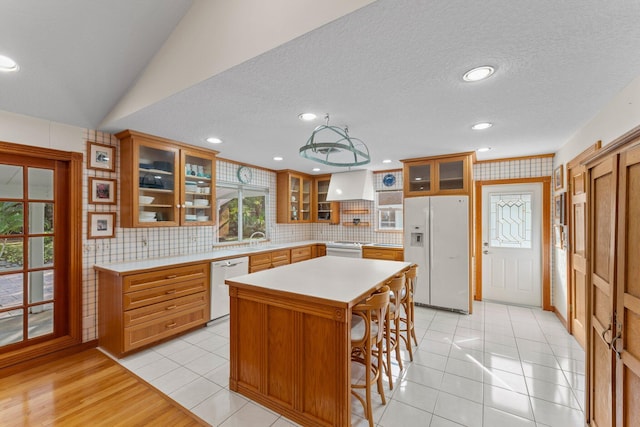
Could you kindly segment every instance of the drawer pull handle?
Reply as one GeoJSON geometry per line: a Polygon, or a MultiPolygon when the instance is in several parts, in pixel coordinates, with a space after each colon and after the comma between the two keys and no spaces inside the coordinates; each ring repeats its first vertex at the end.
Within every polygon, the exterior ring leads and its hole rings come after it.
{"type": "Polygon", "coordinates": [[[173,290],[169,290],[164,293],[167,294],[167,295],[176,293],[176,291],[174,288],[173,290]]]}
{"type": "Polygon", "coordinates": [[[177,306],[176,305],[172,305],[167,307],[166,306],[165,310],[171,310],[177,308],[177,306]]]}
{"type": "Polygon", "coordinates": [[[177,325],[176,322],[172,322],[172,323],[166,325],[166,328],[172,328],[176,326],[177,325]]]}
{"type": "Polygon", "coordinates": [[[171,276],[167,276],[166,279],[173,279],[177,277],[177,275],[169,275],[171,276]]]}

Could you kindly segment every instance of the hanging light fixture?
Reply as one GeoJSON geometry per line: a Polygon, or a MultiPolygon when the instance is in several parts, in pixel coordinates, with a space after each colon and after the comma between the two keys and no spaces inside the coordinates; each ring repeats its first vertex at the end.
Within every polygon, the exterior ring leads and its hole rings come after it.
{"type": "Polygon", "coordinates": [[[360,166],[370,163],[370,158],[369,151],[364,142],[359,139],[349,136],[347,126],[343,128],[329,125],[329,114],[325,115],[326,124],[317,126],[313,131],[306,144],[299,149],[299,154],[303,157],[326,165],[344,167],[360,166]]]}

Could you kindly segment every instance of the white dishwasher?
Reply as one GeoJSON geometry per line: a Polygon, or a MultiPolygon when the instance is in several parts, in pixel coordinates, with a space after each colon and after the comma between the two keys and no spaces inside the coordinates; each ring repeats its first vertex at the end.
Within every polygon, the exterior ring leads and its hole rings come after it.
{"type": "Polygon", "coordinates": [[[211,267],[211,320],[213,320],[229,314],[229,308],[230,302],[228,286],[225,284],[225,280],[237,276],[248,274],[249,257],[241,257],[222,261],[212,262],[211,267]]]}

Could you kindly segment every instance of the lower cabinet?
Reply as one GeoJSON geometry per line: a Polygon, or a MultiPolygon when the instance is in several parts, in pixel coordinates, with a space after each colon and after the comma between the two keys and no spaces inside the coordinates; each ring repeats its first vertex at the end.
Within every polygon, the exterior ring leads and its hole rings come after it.
{"type": "Polygon", "coordinates": [[[175,265],[168,268],[142,272],[118,274],[112,271],[99,270],[99,345],[114,356],[121,357],[132,351],[171,337],[183,332],[205,324],[209,319],[210,305],[209,291],[210,275],[210,262],[185,265],[175,265]]]}
{"type": "Polygon", "coordinates": [[[404,261],[403,250],[402,248],[374,247],[368,247],[364,246],[363,249],[363,258],[399,261],[404,261]]]}
{"type": "Polygon", "coordinates": [[[291,249],[291,263],[300,262],[300,261],[309,260],[312,258],[312,253],[311,246],[300,247],[291,249]]]}
{"type": "Polygon", "coordinates": [[[283,250],[279,250],[252,255],[249,257],[249,272],[252,273],[284,265],[290,264],[290,252],[288,248],[283,250]]]}

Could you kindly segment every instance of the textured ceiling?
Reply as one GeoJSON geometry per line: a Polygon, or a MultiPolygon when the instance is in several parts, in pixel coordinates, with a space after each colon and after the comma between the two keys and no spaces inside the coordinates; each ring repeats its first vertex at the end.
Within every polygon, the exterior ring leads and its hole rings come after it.
{"type": "MultiPolygon", "coordinates": [[[[640,74],[640,1],[567,0],[563,1],[488,0],[483,2],[380,0],[123,118],[103,124],[103,130],[116,131],[128,128],[211,148],[203,139],[214,134],[226,141],[212,148],[220,151],[222,157],[276,169],[285,168],[309,171],[318,164],[298,157],[298,148],[303,145],[314,127],[323,120],[305,124],[296,118],[300,112],[330,113],[332,124],[349,126],[350,134],[366,142],[372,154],[372,170],[400,166],[399,159],[472,150],[488,145],[494,149],[478,158],[496,158],[554,152],[597,113],[610,99],[640,74]],[[471,67],[488,64],[498,68],[494,76],[484,82],[464,83],[460,76],[471,67]],[[492,121],[495,126],[483,132],[472,132],[469,126],[480,121],[492,121]],[[274,163],[272,156],[281,154],[286,160],[274,163]],[[395,160],[390,166],[380,163],[386,158],[395,160]]],[[[104,40],[103,54],[76,49],[74,64],[83,71],[71,77],[59,71],[47,81],[39,82],[48,95],[41,103],[21,103],[17,92],[1,90],[0,108],[87,127],[97,126],[135,79],[140,63],[120,72],[123,46],[131,50],[151,49],[167,37],[138,44],[138,38],[127,33],[114,18],[113,41],[104,40]],[[108,75],[92,61],[100,61],[119,78],[108,75]],[[98,80],[87,77],[97,69],[103,74],[98,80]]],[[[158,12],[158,20],[164,22],[165,30],[178,22],[167,18],[174,1],[163,3],[166,15],[158,12]]],[[[92,24],[78,21],[77,37],[91,37],[92,24]]],[[[38,92],[23,86],[24,96],[38,98],[38,92]]],[[[173,12],[178,18],[184,11],[185,2],[180,2],[173,12]]],[[[3,28],[0,33],[0,51],[6,48],[3,28]]],[[[140,16],[147,28],[155,16],[140,16]]],[[[53,26],[41,18],[40,25],[53,26]]],[[[36,2],[15,1],[14,5],[36,2]]],[[[153,52],[145,52],[147,62],[153,52]]],[[[120,1],[121,9],[130,2],[120,1]]],[[[44,61],[42,67],[56,64],[44,61]]],[[[323,167],[323,172],[337,170],[323,167]]]]}

